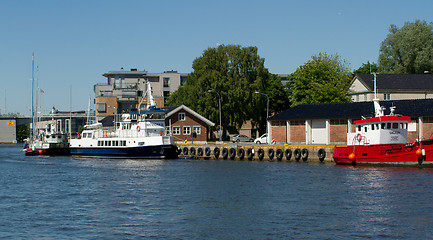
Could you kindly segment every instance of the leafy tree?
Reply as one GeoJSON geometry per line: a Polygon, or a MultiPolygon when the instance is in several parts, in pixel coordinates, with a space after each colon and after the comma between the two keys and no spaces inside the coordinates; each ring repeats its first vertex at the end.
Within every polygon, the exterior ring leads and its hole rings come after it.
{"type": "Polygon", "coordinates": [[[428,23],[425,21],[416,20],[414,23],[406,22],[402,28],[399,28],[394,25],[390,25],[389,33],[386,38],[381,44],[379,56],[379,71],[385,73],[403,73],[407,74],[420,73],[433,70],[433,23],[428,23]]]}
{"type": "Polygon", "coordinates": [[[367,73],[378,72],[378,68],[377,64],[373,62],[374,63],[370,63],[369,60],[367,63],[363,63],[361,67],[359,67],[356,71],[355,69],[354,73],[367,73]]]}
{"type": "Polygon", "coordinates": [[[336,56],[319,53],[318,55],[314,55],[311,60],[301,66],[293,73],[288,77],[290,78],[288,90],[289,98],[293,106],[301,104],[327,103],[334,102],[347,102],[351,99],[346,95],[351,81],[349,68],[344,60],[342,60],[337,54],[336,56]]]}
{"type": "Polygon", "coordinates": [[[18,125],[17,128],[17,140],[21,142],[26,138],[28,138],[30,135],[30,124],[24,124],[22,125],[18,125]]]}
{"type": "Polygon", "coordinates": [[[253,124],[260,124],[264,127],[266,112],[266,104],[267,100],[264,96],[254,93],[257,91],[268,95],[270,99],[270,111],[277,112],[285,108],[286,97],[284,89],[278,76],[270,73],[264,66],[264,59],[260,58],[257,47],[242,47],[238,45],[221,45],[216,48],[209,48],[204,51],[203,55],[194,60],[193,65],[194,70],[188,77],[185,85],[181,87],[171,95],[167,102],[167,105],[175,105],[184,104],[216,123],[219,123],[219,101],[218,93],[221,97],[222,113],[222,124],[224,129],[230,124],[235,123],[237,127],[241,127],[245,120],[253,119],[253,124]]]}

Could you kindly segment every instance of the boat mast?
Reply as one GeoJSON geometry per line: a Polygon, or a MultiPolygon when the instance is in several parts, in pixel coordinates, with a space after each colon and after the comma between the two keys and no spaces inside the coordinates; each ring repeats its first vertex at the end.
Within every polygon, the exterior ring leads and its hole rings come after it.
{"type": "Polygon", "coordinates": [[[31,107],[32,125],[31,138],[32,140],[35,135],[35,124],[34,107],[34,53],[32,53],[32,81],[31,98],[31,107]]]}
{"type": "Polygon", "coordinates": [[[377,97],[377,77],[375,72],[373,72],[374,80],[373,78],[374,84],[374,99],[373,99],[375,111],[375,117],[385,116],[384,115],[384,109],[380,106],[379,99],[377,97]]]}

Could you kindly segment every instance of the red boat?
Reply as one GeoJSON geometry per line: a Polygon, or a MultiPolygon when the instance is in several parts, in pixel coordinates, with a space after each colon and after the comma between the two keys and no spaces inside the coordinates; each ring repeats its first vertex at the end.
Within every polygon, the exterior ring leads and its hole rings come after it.
{"type": "Polygon", "coordinates": [[[375,98],[373,101],[375,110],[375,117],[355,121],[356,129],[356,133],[347,133],[347,146],[335,146],[333,156],[335,164],[357,165],[394,166],[428,166],[433,167],[433,139],[421,140],[417,140],[411,143],[407,143],[408,126],[411,121],[410,117],[398,115],[394,114],[395,107],[391,107],[391,111],[390,115],[384,115],[384,109],[379,105],[379,100],[375,98]]]}

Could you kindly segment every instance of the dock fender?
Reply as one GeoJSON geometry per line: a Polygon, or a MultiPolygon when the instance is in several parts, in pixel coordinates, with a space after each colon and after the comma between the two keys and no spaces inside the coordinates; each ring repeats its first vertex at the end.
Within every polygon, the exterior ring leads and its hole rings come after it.
{"type": "Polygon", "coordinates": [[[258,156],[259,160],[263,160],[264,156],[264,150],[260,148],[258,151],[258,156]]]}
{"type": "Polygon", "coordinates": [[[224,160],[226,160],[228,156],[228,149],[227,148],[223,148],[222,151],[222,156],[224,160]]]}
{"type": "Polygon", "coordinates": [[[189,152],[187,147],[184,147],[183,150],[183,155],[188,155],[188,151],[189,152]]]}
{"type": "Polygon", "coordinates": [[[195,156],[196,152],[196,149],[193,147],[192,147],[189,149],[190,153],[191,156],[195,156]]]}
{"type": "Polygon", "coordinates": [[[243,160],[245,155],[245,150],[242,148],[241,147],[238,151],[238,156],[240,160],[243,160]]]}
{"type": "Polygon", "coordinates": [[[218,158],[220,154],[220,149],[217,147],[214,148],[214,153],[215,159],[219,159],[218,158]]]}
{"type": "Polygon", "coordinates": [[[203,156],[203,148],[198,148],[197,151],[197,155],[199,156],[203,156]]]}
{"type": "Polygon", "coordinates": [[[321,163],[322,162],[323,162],[326,156],[326,151],[322,148],[320,149],[319,149],[318,153],[318,157],[321,163]]]}
{"type": "Polygon", "coordinates": [[[249,148],[247,151],[247,156],[248,160],[252,160],[254,156],[254,153],[253,148],[249,148]]]}
{"type": "Polygon", "coordinates": [[[301,157],[301,151],[298,147],[297,149],[295,149],[294,153],[294,157],[296,161],[299,161],[301,157]]]}
{"type": "Polygon", "coordinates": [[[205,154],[206,156],[210,156],[211,152],[211,151],[210,147],[206,147],[205,150],[205,154]]]}
{"type": "Polygon", "coordinates": [[[281,161],[283,157],[283,151],[281,149],[277,149],[276,152],[276,156],[278,161],[281,161]]]}
{"type": "Polygon", "coordinates": [[[269,150],[268,148],[268,157],[271,159],[269,160],[273,160],[274,156],[274,149],[270,148],[269,150]]]}
{"type": "Polygon", "coordinates": [[[308,150],[309,149],[303,148],[301,152],[301,157],[303,161],[307,161],[309,153],[308,150]]]}
{"type": "Polygon", "coordinates": [[[230,148],[229,151],[229,156],[231,160],[235,160],[234,159],[236,155],[236,150],[234,148],[230,148]]]}
{"type": "Polygon", "coordinates": [[[287,161],[290,161],[292,156],[292,150],[290,149],[286,149],[285,152],[285,154],[287,161]]]}

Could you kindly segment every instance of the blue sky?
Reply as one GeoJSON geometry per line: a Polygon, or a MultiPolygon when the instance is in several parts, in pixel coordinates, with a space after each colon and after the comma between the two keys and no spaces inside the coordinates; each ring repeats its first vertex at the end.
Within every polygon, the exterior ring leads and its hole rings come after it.
{"type": "Polygon", "coordinates": [[[87,110],[89,96],[93,97],[93,85],[107,81],[101,74],[114,70],[136,68],[154,73],[169,70],[191,73],[193,60],[201,55],[206,48],[232,44],[258,47],[260,56],[265,59],[265,66],[273,73],[291,73],[319,52],[339,55],[349,63],[352,69],[356,69],[368,61],[377,62],[380,43],[385,39],[391,24],[401,27],[406,22],[418,19],[433,22],[431,11],[433,4],[430,0],[409,1],[393,0],[365,0],[361,1],[341,0],[316,1],[310,0],[288,1],[259,0],[242,1],[230,0],[211,1],[199,0],[171,1],[140,0],[104,1],[86,0],[64,1],[51,1],[1,0],[0,5],[2,12],[0,16],[0,70],[2,87],[0,91],[0,113],[17,112],[30,115],[32,63],[31,58],[33,51],[39,70],[39,84],[44,93],[42,97],[42,110],[45,114],[54,106],[59,110],[70,111],[70,89],[72,88],[72,110],[87,110]]]}

